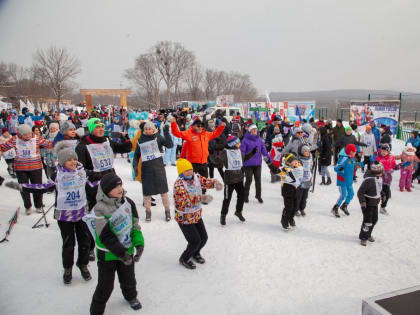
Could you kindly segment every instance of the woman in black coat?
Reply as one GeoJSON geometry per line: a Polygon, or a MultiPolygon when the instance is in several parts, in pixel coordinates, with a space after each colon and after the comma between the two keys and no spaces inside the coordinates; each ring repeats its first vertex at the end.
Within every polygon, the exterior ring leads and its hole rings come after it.
{"type": "Polygon", "coordinates": [[[151,205],[152,195],[160,194],[165,208],[165,213],[166,221],[171,221],[169,205],[168,187],[165,169],[161,152],[163,151],[163,147],[172,148],[173,144],[169,131],[169,125],[164,126],[164,138],[159,134],[154,123],[149,121],[144,124],[142,133],[139,140],[133,159],[134,170],[137,178],[138,171],[137,167],[139,159],[142,158],[141,169],[141,175],[144,205],[146,209],[146,221],[151,221],[151,205]]]}
{"type": "Polygon", "coordinates": [[[319,154],[319,164],[320,162],[322,180],[321,185],[331,185],[331,177],[328,168],[331,164],[332,156],[332,138],[330,132],[330,128],[322,127],[320,130],[319,154]],[[327,181],[325,181],[325,177],[327,177],[327,181]]]}

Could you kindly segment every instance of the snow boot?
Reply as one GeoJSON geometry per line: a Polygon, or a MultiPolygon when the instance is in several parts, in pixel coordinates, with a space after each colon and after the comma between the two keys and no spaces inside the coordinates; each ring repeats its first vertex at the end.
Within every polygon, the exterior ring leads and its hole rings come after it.
{"type": "Polygon", "coordinates": [[[381,213],[387,215],[389,214],[385,208],[386,207],[381,207],[380,212],[381,213]]]}
{"type": "Polygon", "coordinates": [[[286,230],[290,229],[289,228],[289,223],[287,219],[285,210],[284,210],[282,215],[281,222],[282,227],[286,230]]]}
{"type": "Polygon", "coordinates": [[[246,197],[244,197],[244,203],[249,203],[249,199],[248,196],[246,197]]]}
{"type": "Polygon", "coordinates": [[[91,275],[87,267],[87,265],[82,265],[77,264],[77,266],[80,270],[82,277],[85,281],[88,281],[92,279],[91,275]]]}
{"type": "Polygon", "coordinates": [[[320,184],[321,185],[326,185],[325,178],[325,176],[322,176],[322,180],[320,184]]]}
{"type": "Polygon", "coordinates": [[[151,211],[146,211],[146,217],[145,221],[147,222],[151,222],[151,211]]]}
{"type": "Polygon", "coordinates": [[[350,214],[348,211],[347,206],[349,206],[345,203],[343,203],[340,208],[348,217],[350,214]]]}
{"type": "Polygon", "coordinates": [[[165,219],[168,223],[171,219],[170,210],[165,210],[165,219]]]}
{"type": "Polygon", "coordinates": [[[135,298],[128,301],[128,304],[129,302],[131,308],[134,310],[138,310],[142,308],[142,306],[140,302],[137,298],[135,298]]]}
{"type": "Polygon", "coordinates": [[[332,182],[330,177],[327,177],[327,180],[326,185],[330,185],[332,182]]]}
{"type": "Polygon", "coordinates": [[[292,217],[290,218],[289,219],[289,223],[291,227],[295,227],[296,225],[293,217],[292,217]]]}
{"type": "Polygon", "coordinates": [[[220,224],[224,226],[225,224],[226,226],[226,215],[221,215],[220,220],[220,224]]]}
{"type": "Polygon", "coordinates": [[[196,265],[190,260],[186,262],[181,258],[179,260],[180,264],[184,266],[185,268],[193,270],[194,269],[196,269],[196,265]]]}
{"type": "Polygon", "coordinates": [[[404,190],[404,188],[400,188],[400,192],[403,192],[404,190]]]}
{"type": "Polygon", "coordinates": [[[371,235],[368,239],[369,242],[375,242],[375,240],[371,235]]]}
{"type": "Polygon", "coordinates": [[[411,192],[412,191],[410,187],[406,188],[407,192],[411,192]]]}
{"type": "Polygon", "coordinates": [[[263,203],[263,199],[261,197],[257,197],[255,198],[259,201],[258,202],[262,204],[263,203]]]}
{"type": "Polygon", "coordinates": [[[193,259],[198,263],[200,264],[204,264],[205,263],[205,259],[202,257],[200,253],[196,253],[198,254],[193,255],[193,259]]]}
{"type": "Polygon", "coordinates": [[[300,216],[301,215],[299,210],[298,209],[295,213],[295,216],[300,216]]]}
{"type": "Polygon", "coordinates": [[[89,261],[95,261],[95,251],[94,250],[90,250],[89,255],[89,261]]]}
{"type": "Polygon", "coordinates": [[[26,215],[30,215],[32,211],[32,209],[30,206],[29,208],[25,208],[25,211],[26,215]]]}
{"type": "Polygon", "coordinates": [[[367,246],[367,240],[363,239],[361,241],[360,239],[360,244],[363,246],[367,246]]]}
{"type": "Polygon", "coordinates": [[[0,178],[0,187],[2,185],[5,179],[5,177],[4,179],[1,175],[0,178]]]}
{"type": "Polygon", "coordinates": [[[239,212],[237,211],[233,214],[238,217],[241,222],[245,222],[245,218],[243,217],[242,212],[239,212]]]}
{"type": "Polygon", "coordinates": [[[300,213],[302,217],[305,217],[306,215],[305,211],[303,210],[301,210],[300,213]]]}
{"type": "Polygon", "coordinates": [[[340,218],[340,216],[338,212],[339,207],[338,205],[334,205],[334,206],[331,212],[332,212],[332,213],[335,217],[340,218]]]}
{"type": "Polygon", "coordinates": [[[63,280],[64,284],[71,284],[72,278],[72,268],[65,268],[64,271],[63,276],[63,280]]]}
{"type": "Polygon", "coordinates": [[[42,208],[37,208],[35,209],[36,213],[43,213],[43,212],[42,208]]]}

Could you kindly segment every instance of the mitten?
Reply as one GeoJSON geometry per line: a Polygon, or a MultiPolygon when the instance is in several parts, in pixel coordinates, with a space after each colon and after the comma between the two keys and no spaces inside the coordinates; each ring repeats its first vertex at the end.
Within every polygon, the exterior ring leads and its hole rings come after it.
{"type": "Polygon", "coordinates": [[[133,258],[134,262],[138,262],[140,259],[143,252],[144,248],[143,246],[137,246],[136,249],[136,253],[133,258]]]}
{"type": "Polygon", "coordinates": [[[133,262],[133,257],[127,252],[126,251],[124,255],[121,259],[124,265],[128,266],[132,264],[133,262]]]}

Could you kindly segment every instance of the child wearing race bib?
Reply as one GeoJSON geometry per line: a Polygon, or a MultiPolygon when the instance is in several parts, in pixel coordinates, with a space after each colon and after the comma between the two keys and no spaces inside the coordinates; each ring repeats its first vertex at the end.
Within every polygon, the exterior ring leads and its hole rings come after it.
{"type": "Polygon", "coordinates": [[[303,167],[303,173],[302,182],[297,191],[297,204],[296,215],[298,216],[302,215],[303,217],[306,215],[305,211],[309,190],[312,185],[312,178],[313,174],[312,173],[313,161],[310,149],[310,146],[304,145],[299,148],[299,159],[303,167]]]}
{"type": "Polygon", "coordinates": [[[367,246],[367,241],[372,242],[376,241],[371,235],[374,227],[378,220],[378,205],[381,201],[382,179],[382,175],[384,168],[380,162],[376,161],[371,165],[371,169],[366,172],[364,179],[357,193],[363,214],[363,220],[359,236],[360,242],[362,246],[367,246]]]}
{"type": "Polygon", "coordinates": [[[175,218],[188,243],[187,247],[179,259],[179,261],[186,269],[195,269],[196,265],[191,260],[192,257],[197,263],[201,264],[205,263],[205,259],[201,256],[200,251],[205,245],[208,238],[205,226],[202,217],[202,209],[201,205],[202,189],[208,189],[216,187],[216,190],[221,190],[224,186],[217,180],[204,177],[194,173],[192,164],[187,159],[178,159],[177,164],[178,177],[174,184],[173,192],[176,212],[175,213],[175,218]]]}
{"type": "Polygon", "coordinates": [[[361,135],[361,139],[360,141],[366,144],[366,147],[362,147],[363,161],[363,166],[362,170],[364,170],[364,165],[367,165],[367,169],[370,170],[370,166],[374,158],[374,156],[377,152],[375,137],[373,134],[369,125],[367,125],[365,131],[366,132],[361,135]]]}
{"type": "MultiPolygon", "coordinates": [[[[7,166],[7,170],[9,174],[12,178],[16,178],[16,175],[14,167],[14,159],[16,155],[16,152],[14,148],[12,149],[7,151],[3,153],[2,154],[6,162],[7,166]]],[[[2,134],[0,138],[0,145],[5,143],[9,141],[12,137],[9,132],[8,128],[3,128],[2,130],[2,134]]]]}
{"type": "Polygon", "coordinates": [[[165,217],[166,221],[170,221],[170,205],[168,193],[168,187],[165,169],[162,156],[163,147],[172,148],[173,145],[171,137],[169,133],[169,125],[164,126],[164,138],[159,134],[155,125],[153,122],[148,121],[144,124],[142,133],[138,141],[138,143],[133,160],[133,165],[136,176],[136,178],[139,171],[138,168],[140,157],[141,159],[141,176],[143,197],[146,210],[146,221],[151,222],[151,206],[152,196],[160,194],[161,196],[165,211],[165,217]]]}
{"type": "Polygon", "coordinates": [[[142,306],[137,297],[134,262],[138,262],[143,252],[144,246],[144,238],[139,223],[138,213],[135,204],[130,198],[126,197],[122,185],[121,179],[113,173],[109,173],[103,177],[98,188],[97,199],[97,203],[93,210],[93,214],[88,215],[93,219],[85,218],[91,231],[95,236],[97,250],[98,272],[98,283],[91,302],[90,311],[90,315],[96,315],[103,314],[105,310],[106,304],[113,290],[114,285],[115,271],[118,275],[123,296],[134,310],[139,310],[142,306]]]}
{"type": "Polygon", "coordinates": [[[303,177],[304,170],[301,164],[297,158],[291,153],[290,153],[285,156],[285,165],[280,171],[278,175],[281,179],[282,183],[282,193],[284,204],[284,209],[282,215],[281,222],[282,226],[285,230],[289,230],[289,225],[294,228],[296,225],[294,220],[294,216],[297,210],[298,205],[297,192],[298,188],[301,184],[303,177]]]}
{"type": "Polygon", "coordinates": [[[238,217],[241,222],[246,221],[242,214],[244,202],[244,177],[242,169],[243,163],[254,155],[256,151],[252,151],[243,157],[240,148],[241,143],[237,136],[232,135],[228,137],[226,147],[220,156],[221,159],[226,169],[224,173],[224,198],[222,206],[220,221],[220,225],[226,225],[226,216],[228,212],[231,199],[234,189],[237,194],[236,210],[234,214],[238,217]]]}

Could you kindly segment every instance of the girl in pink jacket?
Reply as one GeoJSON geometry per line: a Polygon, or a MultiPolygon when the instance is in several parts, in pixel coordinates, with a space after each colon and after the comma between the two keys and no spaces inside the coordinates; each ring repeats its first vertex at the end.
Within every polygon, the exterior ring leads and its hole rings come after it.
{"type": "Polygon", "coordinates": [[[397,165],[394,157],[391,153],[390,146],[386,143],[381,145],[379,152],[375,159],[383,164],[384,170],[382,174],[382,184],[381,199],[381,207],[380,212],[383,214],[388,214],[386,209],[387,203],[391,196],[391,192],[390,188],[392,180],[392,174],[395,168],[397,170],[397,165]]]}
{"type": "Polygon", "coordinates": [[[399,183],[400,191],[403,192],[405,186],[407,192],[411,192],[412,175],[415,169],[414,162],[420,163],[420,159],[415,155],[416,149],[410,142],[405,147],[401,155],[395,156],[395,160],[401,160],[404,165],[401,168],[401,174],[399,183]],[[405,162],[411,162],[408,164],[405,162]]]}

